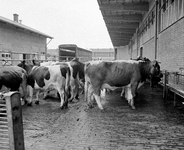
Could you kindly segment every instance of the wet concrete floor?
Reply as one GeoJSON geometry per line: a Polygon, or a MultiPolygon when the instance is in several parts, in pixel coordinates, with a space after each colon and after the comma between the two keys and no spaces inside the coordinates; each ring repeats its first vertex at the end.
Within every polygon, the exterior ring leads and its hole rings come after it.
{"type": "Polygon", "coordinates": [[[162,88],[155,88],[151,89],[147,84],[138,89],[138,96],[135,102],[136,110],[132,110],[127,104],[125,99],[120,98],[120,91],[115,91],[108,94],[103,102],[103,105],[106,111],[100,111],[97,106],[91,109],[86,109],[86,105],[83,94],[80,97],[80,101],[77,103],[70,103],[68,109],[62,111],[59,107],[61,102],[57,99],[49,98],[45,100],[40,100],[40,105],[33,105],[32,107],[24,106],[23,109],[23,117],[25,145],[26,150],[184,150],[184,108],[181,104],[174,108],[172,101],[165,103],[163,101],[162,88]]]}

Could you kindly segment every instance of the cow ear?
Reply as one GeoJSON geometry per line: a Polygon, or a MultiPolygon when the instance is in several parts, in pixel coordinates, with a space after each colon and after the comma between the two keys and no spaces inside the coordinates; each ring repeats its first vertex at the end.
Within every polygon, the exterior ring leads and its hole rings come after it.
{"type": "Polygon", "coordinates": [[[25,64],[25,60],[24,60],[20,63],[25,64]]]}
{"type": "Polygon", "coordinates": [[[154,61],[153,59],[152,64],[154,67],[157,63],[157,61],[155,60],[154,61]]]}

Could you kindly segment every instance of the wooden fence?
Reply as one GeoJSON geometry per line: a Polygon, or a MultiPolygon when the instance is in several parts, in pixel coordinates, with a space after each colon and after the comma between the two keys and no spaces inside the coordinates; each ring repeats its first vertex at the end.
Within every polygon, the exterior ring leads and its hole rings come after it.
{"type": "Polygon", "coordinates": [[[23,130],[22,111],[20,98],[20,94],[17,92],[10,92],[3,94],[1,92],[0,105],[0,149],[7,150],[24,150],[24,139],[23,130]]]}

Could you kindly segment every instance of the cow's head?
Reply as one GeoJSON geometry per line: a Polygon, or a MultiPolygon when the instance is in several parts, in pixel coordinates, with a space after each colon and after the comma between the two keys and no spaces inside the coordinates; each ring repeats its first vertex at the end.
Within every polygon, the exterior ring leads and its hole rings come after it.
{"type": "Polygon", "coordinates": [[[34,65],[30,64],[28,64],[24,61],[22,61],[16,66],[18,66],[26,70],[28,74],[30,71],[31,71],[34,65]]]}
{"type": "Polygon", "coordinates": [[[150,71],[151,76],[153,76],[154,77],[159,75],[160,73],[160,66],[158,62],[158,61],[155,60],[150,62],[150,68],[151,66],[150,71]]]}

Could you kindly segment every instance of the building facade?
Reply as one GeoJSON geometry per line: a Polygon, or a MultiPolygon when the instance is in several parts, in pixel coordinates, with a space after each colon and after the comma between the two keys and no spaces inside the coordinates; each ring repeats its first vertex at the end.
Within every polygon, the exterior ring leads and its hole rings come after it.
{"type": "Polygon", "coordinates": [[[92,51],[92,60],[114,60],[115,59],[114,55],[115,57],[114,49],[110,48],[109,49],[107,48],[103,48],[99,49],[91,49],[92,51]]]}
{"type": "Polygon", "coordinates": [[[122,59],[118,56],[122,56],[126,57],[125,59],[137,58],[139,56],[147,57],[151,60],[156,59],[161,62],[161,69],[172,71],[180,71],[184,69],[184,0],[159,0],[157,1],[153,0],[149,0],[149,10],[143,17],[142,21],[137,29],[128,46],[122,47],[116,47],[115,50],[116,55],[116,59],[122,59]]]}
{"type": "Polygon", "coordinates": [[[24,25],[19,21],[18,16],[17,14],[14,14],[13,20],[8,19],[0,16],[0,55],[1,65],[4,64],[4,60],[5,60],[9,59],[8,64],[17,64],[20,60],[39,59],[45,59],[45,55],[47,52],[47,46],[46,48],[47,42],[47,38],[52,39],[53,37],[36,30],[24,25]]]}

